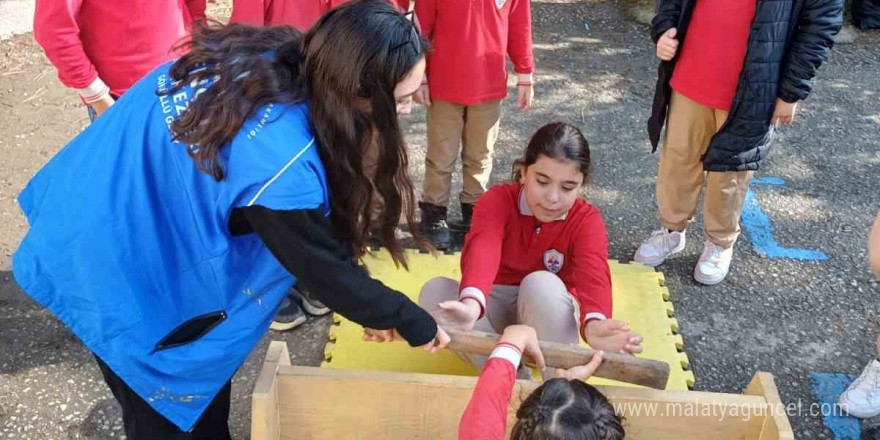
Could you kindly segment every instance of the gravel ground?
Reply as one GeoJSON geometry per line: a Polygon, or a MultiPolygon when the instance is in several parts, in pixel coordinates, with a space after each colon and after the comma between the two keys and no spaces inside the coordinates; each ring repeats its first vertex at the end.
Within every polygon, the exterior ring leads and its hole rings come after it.
{"type": "MultiPolygon", "coordinates": [[[[826,370],[856,374],[873,354],[873,339],[880,331],[879,287],[867,268],[865,238],[880,201],[880,105],[880,32],[859,33],[855,43],[836,47],[831,61],[821,71],[813,94],[800,108],[795,125],[781,129],[771,156],[756,177],[782,177],[787,186],[755,188],[759,203],[772,221],[776,239],[784,246],[821,249],[830,259],[822,263],[764,259],[756,253],[747,234],[738,242],[732,272],[725,283],[709,288],[696,285],[691,274],[702,245],[700,216],[692,227],[688,247],[660,269],[665,273],[699,390],[741,392],[756,370],[774,373],[785,403],[811,405],[808,373],[826,370]]],[[[0,41],[0,218],[5,226],[0,231],[0,439],[105,439],[122,437],[119,411],[89,354],[63,326],[24,296],[10,276],[10,256],[27,227],[13,200],[33,172],[86,124],[85,113],[72,93],[63,88],[29,33],[0,41]]],[[[657,67],[645,26],[632,22],[628,2],[570,1],[533,1],[535,53],[538,66],[537,107],[523,114],[506,100],[492,181],[503,181],[532,132],[548,121],[561,120],[577,124],[587,135],[594,153],[594,171],[587,196],[602,209],[608,226],[612,258],[628,261],[639,243],[655,226],[653,193],[658,157],[650,153],[645,130],[657,67]]],[[[236,439],[249,437],[249,394],[269,338],[287,340],[295,364],[317,365],[320,361],[328,319],[312,319],[307,326],[287,334],[270,333],[235,378],[231,424],[236,439]]],[[[412,145],[413,172],[420,184],[425,142],[424,111],[406,118],[407,137],[412,145]]],[[[791,417],[798,439],[832,438],[819,419],[806,413],[791,417]]],[[[228,14],[228,5],[217,3],[213,10],[228,14]]]]}

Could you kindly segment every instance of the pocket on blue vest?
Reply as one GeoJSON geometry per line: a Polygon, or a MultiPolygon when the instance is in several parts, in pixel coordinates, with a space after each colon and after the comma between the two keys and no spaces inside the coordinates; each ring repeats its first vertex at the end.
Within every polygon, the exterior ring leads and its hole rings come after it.
{"type": "Polygon", "coordinates": [[[221,310],[200,315],[192,318],[177,326],[157,343],[152,351],[152,353],[185,345],[194,342],[207,334],[227,318],[226,312],[221,310]]]}

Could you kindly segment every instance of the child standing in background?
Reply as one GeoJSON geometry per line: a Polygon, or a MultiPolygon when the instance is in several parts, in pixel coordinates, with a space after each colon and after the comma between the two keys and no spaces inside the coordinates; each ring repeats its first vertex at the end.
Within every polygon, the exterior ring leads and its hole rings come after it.
{"type": "Polygon", "coordinates": [[[463,187],[460,197],[462,213],[462,229],[468,230],[474,205],[486,189],[492,168],[492,154],[499,130],[501,102],[507,95],[507,76],[506,57],[510,56],[518,77],[517,106],[522,110],[529,109],[533,100],[534,68],[532,45],[530,4],[528,0],[419,0],[415,6],[415,12],[423,33],[433,45],[433,51],[428,54],[428,69],[423,86],[414,99],[427,107],[427,148],[424,189],[420,204],[422,233],[437,247],[443,249],[452,244],[447,219],[452,176],[457,155],[461,154],[463,187]]]}
{"type": "MultiPolygon", "coordinates": [[[[871,418],[880,415],[880,336],[875,341],[877,358],[871,359],[857,379],[849,385],[839,398],[839,402],[849,415],[860,418],[871,418]]],[[[868,244],[869,265],[874,275],[880,279],[880,215],[878,215],[870,232],[868,244]]],[[[872,426],[865,431],[862,438],[880,438],[880,428],[872,426]]]]}
{"type": "Polygon", "coordinates": [[[105,111],[138,80],[156,67],[179,56],[172,51],[172,46],[188,35],[192,22],[205,19],[205,0],[133,0],[121,2],[112,2],[97,0],[41,0],[36,3],[34,19],[34,37],[58,71],[59,78],[64,85],[77,90],[92,120],[105,111]]]}
{"type": "Polygon", "coordinates": [[[653,268],[685,248],[687,227],[693,221],[703,185],[707,186],[703,202],[704,249],[694,269],[694,280],[705,285],[717,285],[729,274],[735,244],[741,232],[739,221],[752,174],[767,156],[777,124],[789,124],[794,120],[797,104],[810,94],[816,72],[829,56],[834,37],[842,25],[843,0],[782,0],[769,2],[753,0],[658,0],[651,33],[660,63],[654,101],[648,127],[650,141],[656,151],[664,125],[665,133],[656,184],[657,216],[661,227],[643,241],[632,259],[653,268]]]}

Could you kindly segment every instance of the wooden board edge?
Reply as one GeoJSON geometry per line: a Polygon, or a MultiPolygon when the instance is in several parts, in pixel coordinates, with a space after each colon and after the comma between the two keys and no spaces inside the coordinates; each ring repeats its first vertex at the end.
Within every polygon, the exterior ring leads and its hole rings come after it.
{"type": "Polygon", "coordinates": [[[765,422],[765,426],[762,432],[761,440],[794,440],[794,435],[792,427],[787,417],[784,405],[780,396],[772,374],[765,372],[756,372],[743,394],[760,396],[764,397],[768,408],[769,414],[765,422]]]}
{"type": "Polygon", "coordinates": [[[289,352],[286,343],[282,341],[271,341],[267,351],[264,362],[255,384],[251,400],[251,440],[277,440],[280,436],[280,424],[278,406],[277,385],[276,376],[280,366],[290,366],[289,352]]]}
{"type": "MultiPolygon", "coordinates": [[[[474,388],[478,377],[466,376],[366,370],[352,370],[321,368],[305,366],[279,366],[277,372],[277,381],[284,381],[286,377],[295,376],[341,378],[367,378],[379,381],[383,381],[466,387],[474,388]]],[[[648,388],[610,385],[600,385],[596,387],[612,399],[647,399],[659,402],[697,402],[727,404],[760,404],[766,401],[762,395],[751,396],[745,399],[742,395],[693,391],[671,390],[656,390],[648,388]]],[[[516,392],[527,394],[542,384],[539,382],[523,380],[517,380],[516,392]]],[[[282,401],[285,396],[279,396],[282,401]]]]}

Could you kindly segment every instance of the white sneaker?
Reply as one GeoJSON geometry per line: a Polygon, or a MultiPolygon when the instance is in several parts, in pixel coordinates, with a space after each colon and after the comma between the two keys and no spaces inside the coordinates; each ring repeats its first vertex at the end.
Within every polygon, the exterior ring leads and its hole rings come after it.
{"type": "Polygon", "coordinates": [[[839,402],[843,408],[849,415],[860,418],[869,418],[880,415],[880,361],[875,359],[866,366],[861,374],[840,396],[839,402]]]}
{"type": "Polygon", "coordinates": [[[733,246],[726,248],[722,247],[709,241],[705,246],[699,260],[694,269],[694,276],[695,280],[704,285],[714,285],[719,283],[724,280],[728,273],[732,259],[733,251],[733,246]]]}
{"type": "Polygon", "coordinates": [[[652,232],[651,236],[641,244],[634,256],[635,261],[650,267],[656,267],[663,263],[667,257],[684,249],[686,241],[685,231],[672,231],[670,232],[665,229],[652,232]]]}

